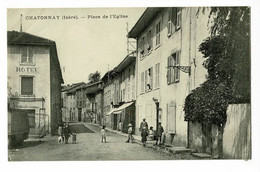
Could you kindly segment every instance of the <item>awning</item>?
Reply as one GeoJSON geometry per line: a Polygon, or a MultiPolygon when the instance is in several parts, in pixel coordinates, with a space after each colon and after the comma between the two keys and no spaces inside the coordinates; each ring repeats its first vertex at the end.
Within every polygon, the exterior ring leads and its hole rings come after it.
{"type": "Polygon", "coordinates": [[[109,111],[106,115],[108,115],[112,114],[115,109],[113,109],[109,111]]]}
{"type": "Polygon", "coordinates": [[[128,102],[130,103],[126,103],[117,108],[115,108],[111,110],[106,114],[109,115],[113,113],[113,114],[117,114],[122,113],[122,110],[128,107],[134,103],[132,102],[128,102]]]}
{"type": "Polygon", "coordinates": [[[130,103],[126,103],[120,106],[119,108],[115,109],[114,108],[114,113],[116,113],[117,111],[117,113],[128,107],[134,103],[132,102],[128,102],[130,103]]]}

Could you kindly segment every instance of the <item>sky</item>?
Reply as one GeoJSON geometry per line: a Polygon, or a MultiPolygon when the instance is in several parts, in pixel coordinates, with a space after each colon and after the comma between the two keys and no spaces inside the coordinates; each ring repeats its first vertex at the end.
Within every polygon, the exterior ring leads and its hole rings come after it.
{"type": "Polygon", "coordinates": [[[79,82],[88,82],[88,75],[98,70],[102,76],[109,70],[113,69],[116,66],[124,59],[127,54],[127,36],[127,25],[128,24],[129,32],[145,10],[145,8],[69,8],[52,8],[44,9],[37,8],[33,9],[8,9],[7,14],[7,31],[15,30],[19,32],[20,28],[21,19],[20,15],[22,14],[22,26],[23,32],[25,32],[50,39],[56,42],[59,59],[65,84],[69,84],[79,82]],[[78,19],[62,19],[63,16],[77,16],[78,19]],[[109,15],[122,15],[121,18],[115,18],[109,15]],[[46,16],[51,16],[53,19],[42,19],[46,16]],[[105,14],[109,18],[102,18],[105,14]]]}

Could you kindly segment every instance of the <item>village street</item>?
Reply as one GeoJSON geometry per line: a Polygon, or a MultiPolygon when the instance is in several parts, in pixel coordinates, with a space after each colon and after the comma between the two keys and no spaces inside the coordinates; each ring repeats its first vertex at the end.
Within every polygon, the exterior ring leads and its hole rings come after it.
{"type": "Polygon", "coordinates": [[[23,146],[17,148],[9,149],[8,157],[10,161],[44,161],[73,160],[77,161],[78,160],[163,160],[186,159],[197,159],[189,154],[182,153],[180,154],[171,154],[149,148],[136,143],[125,143],[127,137],[114,133],[108,132],[107,143],[101,143],[100,131],[100,127],[92,124],[75,123],[70,125],[73,132],[77,132],[77,144],[72,144],[70,139],[68,144],[58,145],[57,140],[57,136],[47,136],[43,138],[39,139],[29,139],[24,142],[23,146]]]}

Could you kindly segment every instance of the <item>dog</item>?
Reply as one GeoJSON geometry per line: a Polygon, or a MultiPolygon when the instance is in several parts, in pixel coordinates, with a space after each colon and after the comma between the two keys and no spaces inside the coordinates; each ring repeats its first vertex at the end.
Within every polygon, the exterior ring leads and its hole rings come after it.
{"type": "Polygon", "coordinates": [[[58,144],[64,144],[64,143],[65,140],[63,136],[59,136],[58,139],[58,144]]]}
{"type": "Polygon", "coordinates": [[[72,143],[75,144],[76,144],[76,133],[72,133],[72,143]]]}

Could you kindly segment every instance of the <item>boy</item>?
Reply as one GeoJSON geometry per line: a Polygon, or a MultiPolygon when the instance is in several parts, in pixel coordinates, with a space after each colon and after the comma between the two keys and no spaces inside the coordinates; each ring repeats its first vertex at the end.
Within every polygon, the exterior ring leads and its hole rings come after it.
{"type": "Polygon", "coordinates": [[[75,144],[76,144],[76,133],[72,133],[72,143],[75,144]]]}
{"type": "Polygon", "coordinates": [[[106,133],[105,126],[102,126],[101,133],[102,138],[101,143],[103,143],[103,139],[106,144],[106,133]]]}
{"type": "Polygon", "coordinates": [[[133,142],[133,138],[132,133],[133,131],[131,123],[129,123],[128,128],[129,126],[128,131],[128,141],[127,139],[126,143],[129,143],[130,139],[132,144],[133,142]]]}

